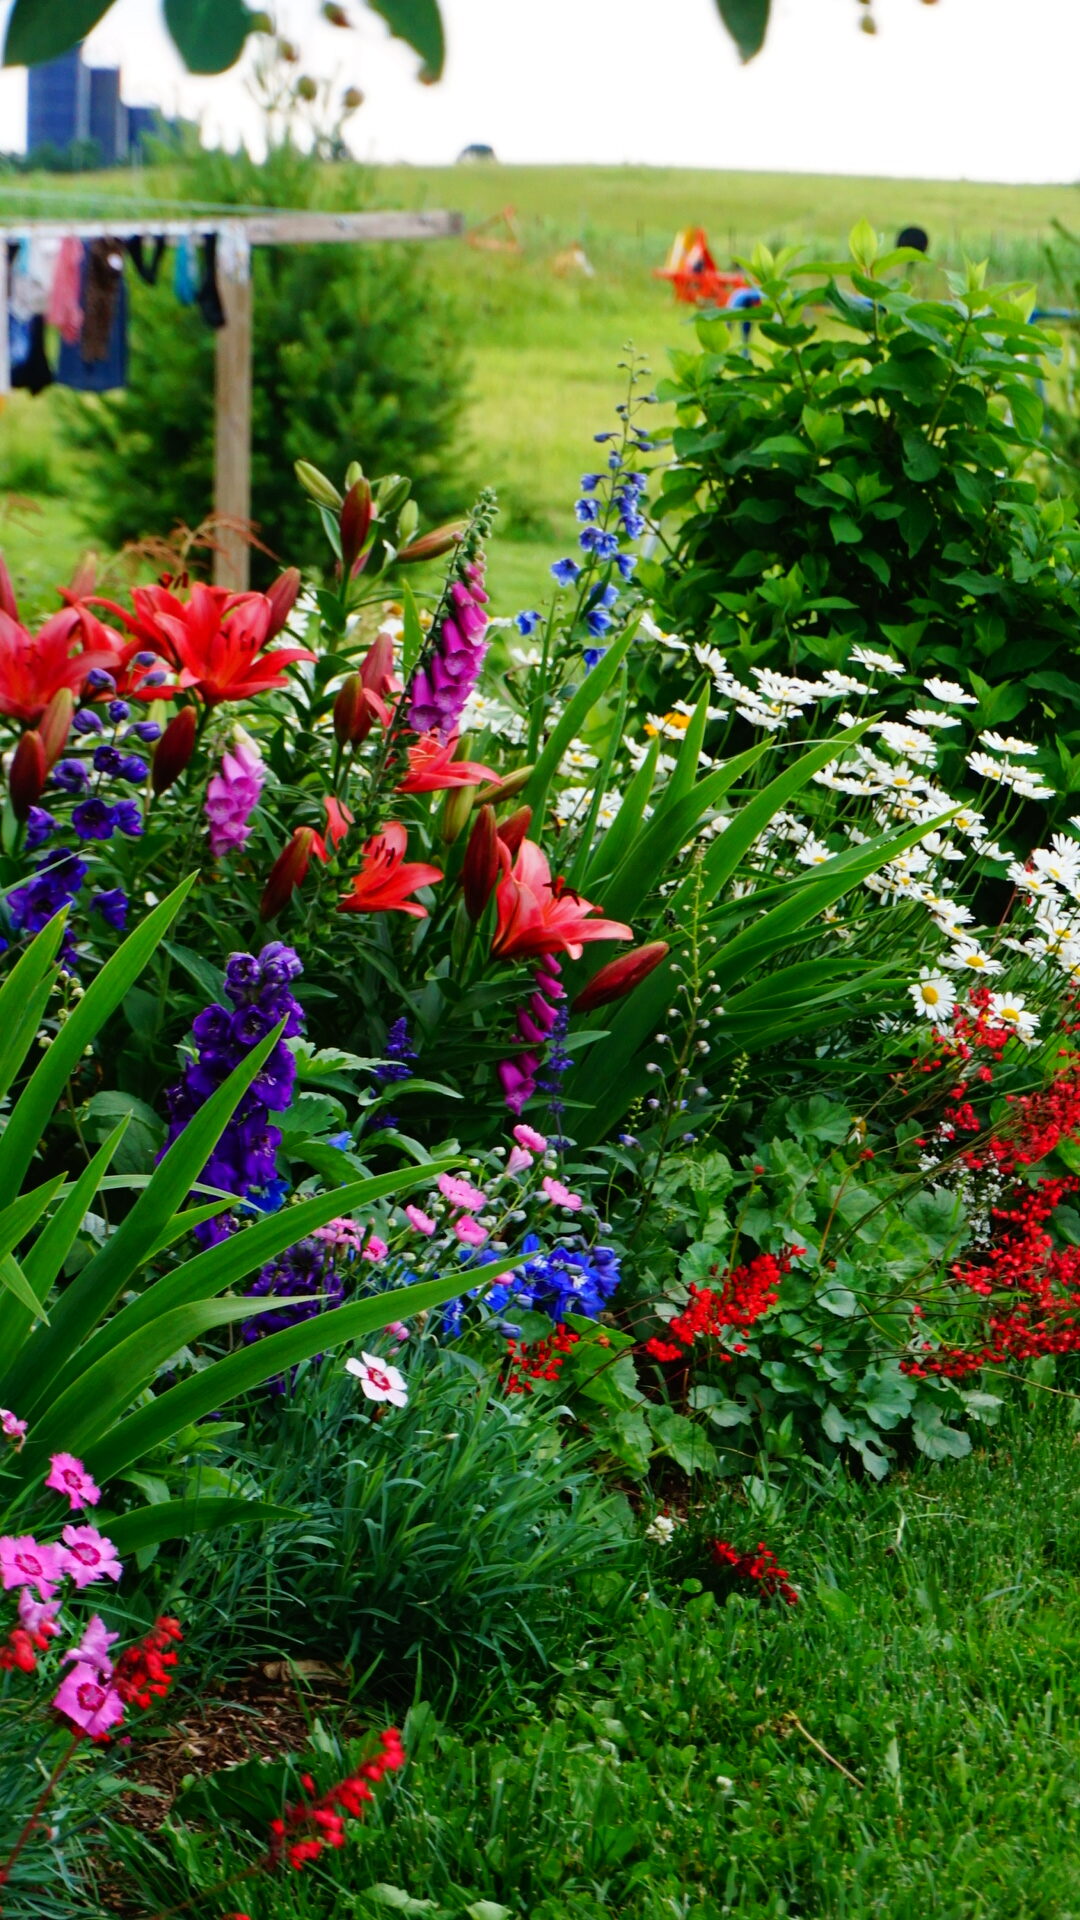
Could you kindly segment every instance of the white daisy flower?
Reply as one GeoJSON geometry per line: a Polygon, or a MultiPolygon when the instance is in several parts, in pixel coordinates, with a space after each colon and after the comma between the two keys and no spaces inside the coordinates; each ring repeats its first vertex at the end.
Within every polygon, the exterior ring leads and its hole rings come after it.
{"type": "Polygon", "coordinates": [[[960,718],[934,709],[915,708],[909,711],[906,718],[908,724],[918,728],[952,728],[962,724],[960,718]]]}
{"type": "Polygon", "coordinates": [[[996,841],[990,840],[985,840],[977,843],[977,850],[979,857],[1002,863],[1009,862],[1010,856],[1007,851],[1000,848],[996,841]]]}
{"type": "Polygon", "coordinates": [[[559,768],[560,773],[567,776],[576,772],[586,772],[594,770],[599,764],[598,757],[589,751],[579,739],[571,742],[563,756],[559,768]]]}
{"type": "Polygon", "coordinates": [[[650,612],[646,611],[641,614],[638,630],[651,640],[669,650],[680,652],[689,652],[689,643],[674,634],[661,629],[650,612]]]}
{"type": "Polygon", "coordinates": [[[1007,763],[999,763],[985,753],[973,752],[967,756],[967,765],[980,777],[999,783],[1006,779],[1010,769],[1007,763]]]}
{"type": "Polygon", "coordinates": [[[1012,791],[1022,798],[1038,800],[1054,797],[1055,789],[1041,784],[1034,777],[1024,777],[1019,769],[1008,768],[1008,773],[1013,777],[1006,779],[1012,791]]]}
{"type": "Polygon", "coordinates": [[[981,731],[979,737],[982,743],[993,751],[1009,755],[1024,756],[1036,754],[1039,750],[1037,745],[1024,742],[1010,736],[1003,736],[993,731],[981,731]]]}
{"type": "Polygon", "coordinates": [[[753,727],[759,727],[771,732],[780,730],[789,716],[782,715],[763,705],[751,707],[746,705],[738,705],[734,711],[753,727]]]}
{"type": "Polygon", "coordinates": [[[990,994],[987,1010],[1000,1024],[1011,1028],[1028,1044],[1032,1043],[1039,1024],[1039,1016],[1026,1009],[1024,995],[990,994]]]}
{"type": "Polygon", "coordinates": [[[1033,851],[1031,858],[1034,869],[1043,877],[1071,891],[1075,891],[1080,877],[1080,843],[1070,842],[1058,833],[1052,837],[1051,847],[1047,849],[1039,848],[1033,851]]]}
{"type": "Polygon", "coordinates": [[[808,866],[819,866],[825,864],[834,857],[832,851],[824,843],[817,840],[812,834],[808,834],[799,849],[796,856],[799,863],[808,866]]]}
{"type": "Polygon", "coordinates": [[[852,649],[851,658],[864,667],[877,670],[895,676],[902,675],[906,670],[904,664],[891,656],[876,651],[867,647],[856,646],[852,649]]]}
{"type": "Polygon", "coordinates": [[[948,955],[944,956],[942,964],[949,969],[964,970],[983,975],[992,975],[1002,972],[1002,964],[991,957],[972,939],[960,939],[948,955]]]}
{"type": "Polygon", "coordinates": [[[801,706],[811,704],[819,697],[817,688],[805,680],[780,674],[769,668],[751,667],[751,674],[759,683],[759,697],[767,702],[801,706]]]}
{"type": "Polygon", "coordinates": [[[984,839],[987,831],[982,814],[963,806],[953,816],[953,824],[957,830],[976,841],[984,839]]]}
{"type": "Polygon", "coordinates": [[[925,966],[920,969],[920,978],[909,986],[908,991],[914,1002],[917,1012],[927,1017],[935,1026],[950,1018],[956,1004],[956,995],[952,984],[945,975],[925,966]]]}
{"type": "Polygon", "coordinates": [[[959,684],[936,677],[923,679],[923,686],[933,697],[944,704],[971,705],[977,706],[980,702],[959,684]]]}
{"type": "Polygon", "coordinates": [[[918,764],[926,765],[934,762],[937,751],[936,744],[930,734],[898,722],[883,722],[872,730],[879,735],[894,752],[909,757],[918,764]]]}
{"type": "Polygon", "coordinates": [[[962,850],[953,846],[939,831],[933,830],[924,836],[920,844],[931,856],[954,862],[962,862],[965,856],[962,850]]]}
{"type": "Polygon", "coordinates": [[[837,669],[826,669],[822,675],[820,686],[823,691],[824,697],[835,696],[846,693],[867,694],[872,690],[869,685],[860,681],[856,678],[837,669]]]}

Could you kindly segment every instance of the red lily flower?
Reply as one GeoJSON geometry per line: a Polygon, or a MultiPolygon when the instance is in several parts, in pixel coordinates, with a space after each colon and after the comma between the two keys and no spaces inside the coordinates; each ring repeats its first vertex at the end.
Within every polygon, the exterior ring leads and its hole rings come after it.
{"type": "Polygon", "coordinates": [[[455,761],[453,757],[459,740],[456,734],[443,744],[436,730],[424,734],[407,749],[409,772],[398,784],[396,790],[403,793],[419,793],[441,791],[481,785],[486,781],[496,780],[497,776],[486,766],[466,760],[455,761]]]}
{"type": "Polygon", "coordinates": [[[574,959],[580,958],[584,942],[633,939],[632,929],[622,923],[589,917],[599,909],[565,886],[561,878],[551,881],[549,864],[539,845],[525,838],[511,867],[505,872],[496,892],[497,926],[491,954],[503,958],[532,958],[564,952],[574,959]]]}
{"type": "Polygon", "coordinates": [[[112,669],[117,655],[109,644],[110,633],[98,620],[67,607],[53,615],[34,636],[4,606],[0,606],[0,713],[33,726],[57,692],[65,688],[79,694],[89,673],[96,668],[112,669]],[[100,637],[100,645],[86,645],[87,621],[100,637]],[[76,639],[83,641],[78,651],[72,651],[76,639]]]}
{"type": "Polygon", "coordinates": [[[421,887],[435,884],[443,877],[440,869],[425,863],[404,861],[407,842],[406,829],[400,822],[392,822],[365,844],[363,867],[351,880],[352,891],[339,902],[339,911],[354,912],[399,910],[415,918],[427,917],[427,908],[407,897],[421,887]]]}
{"type": "Polygon", "coordinates": [[[307,648],[287,647],[264,653],[269,640],[281,629],[281,606],[276,598],[260,593],[237,593],[196,582],[186,603],[162,586],[133,589],[134,617],[115,609],[141,648],[150,647],[178,671],[178,687],[194,689],[208,707],[286,686],[283,668],[298,660],[314,660],[317,656],[307,648]]]}

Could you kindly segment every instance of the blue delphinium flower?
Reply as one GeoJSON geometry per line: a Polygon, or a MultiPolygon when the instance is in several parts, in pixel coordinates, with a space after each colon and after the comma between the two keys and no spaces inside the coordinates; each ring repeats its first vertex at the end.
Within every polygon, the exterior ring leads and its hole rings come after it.
{"type": "Polygon", "coordinates": [[[56,786],[70,793],[76,793],[84,790],[89,781],[89,770],[84,761],[76,758],[64,758],[57,763],[52,772],[51,779],[56,786]]]}
{"type": "Polygon", "coordinates": [[[604,530],[595,526],[586,526],[579,537],[579,544],[583,551],[595,554],[598,559],[605,560],[613,559],[617,555],[619,548],[618,536],[613,532],[604,530]]]}
{"type": "Polygon", "coordinates": [[[92,795],[74,808],[71,817],[71,825],[78,839],[104,841],[110,839],[115,831],[116,822],[112,805],[99,795],[92,795]]]}
{"type": "Polygon", "coordinates": [[[34,876],[8,895],[8,909],[14,931],[36,934],[63,908],[70,905],[78,893],[87,872],[86,864],[69,850],[64,849],[44,855],[34,876]]]}
{"type": "Polygon", "coordinates": [[[636,568],[638,556],[621,553],[616,558],[615,564],[622,578],[627,582],[631,579],[636,568]]]}
{"type": "Polygon", "coordinates": [[[27,817],[25,847],[27,851],[33,851],[44,844],[58,828],[58,823],[54,816],[45,809],[35,806],[30,806],[27,817]]]}
{"type": "Polygon", "coordinates": [[[582,657],[587,668],[591,671],[604,657],[608,648],[583,648],[582,657]]]}
{"type": "Polygon", "coordinates": [[[586,473],[581,478],[581,489],[582,493],[590,493],[599,485],[602,475],[598,473],[586,473]]]}
{"type": "Polygon", "coordinates": [[[514,623],[522,636],[527,638],[533,634],[541,623],[541,615],[537,610],[521,611],[515,617],[514,623]]]}
{"type": "Polygon", "coordinates": [[[599,519],[599,504],[595,499],[584,497],[577,500],[575,504],[575,515],[578,521],[583,524],[594,523],[599,519]]]}
{"type": "Polygon", "coordinates": [[[126,731],[128,736],[136,737],[144,743],[149,744],[157,741],[162,733],[162,727],[158,722],[149,720],[134,722],[126,731]]]}
{"type": "Polygon", "coordinates": [[[590,633],[597,637],[605,633],[611,625],[611,616],[601,607],[594,607],[586,616],[585,623],[590,633]]]}
{"type": "Polygon", "coordinates": [[[400,1016],[388,1029],[380,1063],[372,1069],[373,1078],[381,1084],[391,1084],[412,1078],[412,1064],[417,1058],[417,1049],[411,1044],[406,1017],[400,1016]]]}
{"type": "Polygon", "coordinates": [[[552,564],[550,570],[552,575],[559,584],[565,586],[572,585],[578,577],[581,570],[579,565],[572,558],[566,558],[552,564]]]}
{"type": "Polygon", "coordinates": [[[75,713],[72,723],[72,730],[78,735],[100,734],[103,730],[103,722],[99,712],[92,708],[84,708],[75,713]]]}

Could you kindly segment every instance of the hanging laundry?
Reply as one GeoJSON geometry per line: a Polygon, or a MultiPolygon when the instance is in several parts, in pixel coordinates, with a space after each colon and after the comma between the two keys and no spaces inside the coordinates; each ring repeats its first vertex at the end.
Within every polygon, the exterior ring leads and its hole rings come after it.
{"type": "Polygon", "coordinates": [[[164,235],[157,236],[153,244],[153,250],[148,260],[144,254],[143,247],[143,236],[135,235],[128,239],[126,243],[129,254],[136,271],[145,284],[152,286],[156,284],[167,242],[164,235]]]}
{"type": "Polygon", "coordinates": [[[57,382],[80,391],[104,392],[127,384],[127,297],[123,274],[123,257],[117,242],[98,239],[85,248],[80,287],[80,298],[85,316],[82,333],[76,344],[63,340],[56,373],[57,382]]]}
{"type": "Polygon", "coordinates": [[[210,233],[203,236],[202,245],[202,268],[200,281],[196,294],[196,301],[203,318],[211,328],[218,329],[227,324],[217,279],[217,256],[218,234],[210,233]]]}
{"type": "Polygon", "coordinates": [[[38,313],[25,322],[12,313],[9,317],[9,351],[12,388],[26,390],[35,396],[54,382],[54,375],[46,354],[44,317],[38,313]],[[16,333],[20,337],[16,346],[16,333]]]}
{"type": "Polygon", "coordinates": [[[74,346],[81,336],[83,319],[80,290],[83,256],[83,243],[72,235],[63,239],[60,246],[45,315],[48,324],[58,327],[64,341],[74,346]]]}
{"type": "Polygon", "coordinates": [[[58,237],[35,235],[19,244],[9,282],[9,308],[18,320],[29,321],[46,313],[54,279],[61,243],[58,237]]]}
{"type": "Polygon", "coordinates": [[[184,305],[192,305],[195,300],[196,283],[195,276],[195,250],[191,235],[184,235],[178,242],[174,267],[174,277],[173,284],[176,297],[184,305]]]}

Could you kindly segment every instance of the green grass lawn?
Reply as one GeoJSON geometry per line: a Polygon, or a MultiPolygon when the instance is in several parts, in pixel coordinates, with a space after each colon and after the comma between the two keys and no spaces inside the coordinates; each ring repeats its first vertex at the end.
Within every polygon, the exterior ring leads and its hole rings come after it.
{"type": "MultiPolygon", "coordinates": [[[[1056,222],[1080,228],[1080,189],[623,167],[508,167],[478,164],[441,168],[386,167],[376,174],[377,197],[387,205],[456,207],[471,226],[506,207],[515,208],[520,254],[492,253],[455,241],[432,246],[432,265],[457,295],[472,359],[467,460],[473,475],[497,487],[503,508],[491,555],[497,611],[512,612],[548,591],[548,565],[573,537],[572,505],[580,472],[593,462],[591,434],[608,424],[622,385],[617,365],[628,342],[662,374],[667,347],[688,335],[687,311],[654,276],[679,225],[704,224],[721,258],[748,252],[757,241],[806,243],[835,254],[854,221],[866,214],[890,239],[905,222],[927,226],[936,259],[956,264],[964,254],[988,258],[997,278],[1046,278],[1043,247],[1056,222]],[[559,278],[550,264],[559,250],[580,239],[596,272],[592,278],[559,278]]],[[[0,523],[0,534],[29,590],[70,570],[79,550],[78,482],[56,452],[53,395],[34,401],[13,395],[0,419],[0,490],[25,494],[42,504],[42,515],[0,523]],[[47,475],[45,489],[30,484],[35,473],[47,475]]],[[[34,176],[27,187],[56,194],[59,206],[89,211],[120,195],[184,192],[181,173],[87,176],[77,182],[34,176]]]]}

